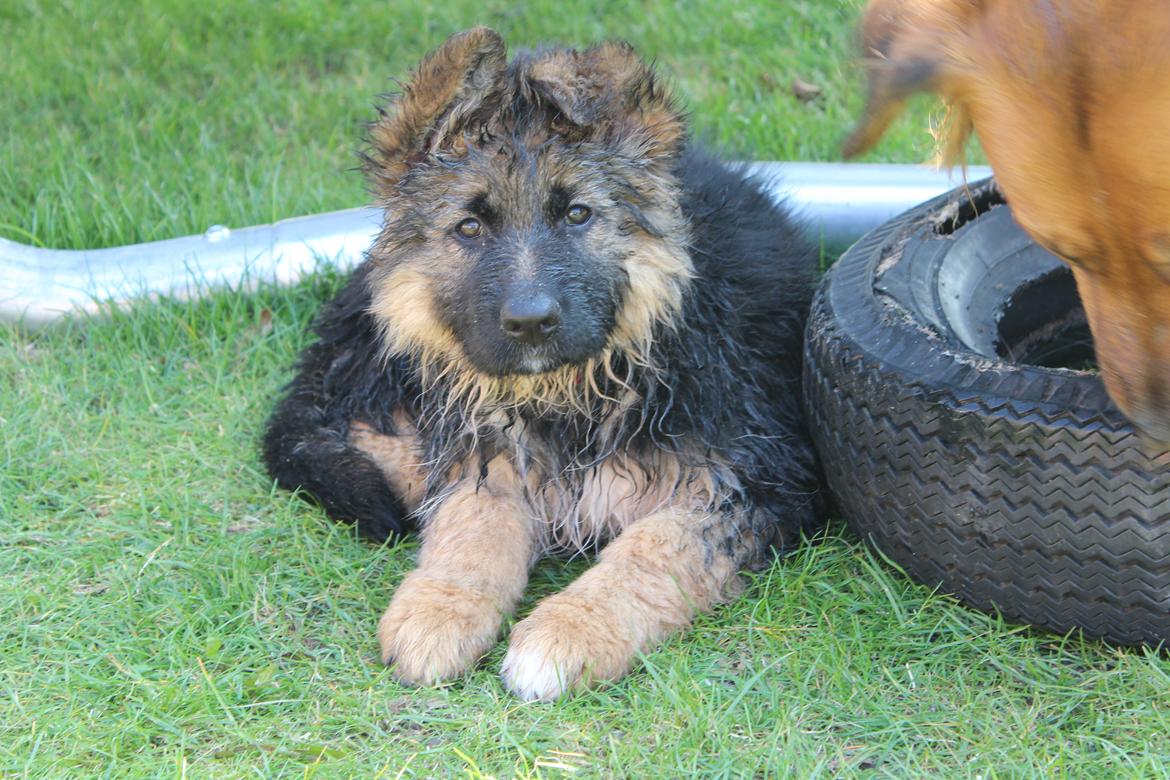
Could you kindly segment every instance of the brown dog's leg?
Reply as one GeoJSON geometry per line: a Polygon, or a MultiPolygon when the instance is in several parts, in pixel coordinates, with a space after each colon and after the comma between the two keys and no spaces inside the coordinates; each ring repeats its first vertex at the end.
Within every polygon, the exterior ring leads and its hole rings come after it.
{"type": "Polygon", "coordinates": [[[522,503],[520,488],[510,464],[500,458],[490,463],[485,480],[472,477],[459,482],[423,527],[418,567],[404,578],[381,619],[378,632],[384,662],[395,665],[394,675],[406,684],[432,684],[461,674],[493,645],[504,617],[514,609],[526,584],[533,548],[533,524],[522,503]]]}
{"type": "Polygon", "coordinates": [[[620,678],[630,669],[637,655],[676,630],[687,626],[695,615],[717,603],[737,581],[737,573],[744,551],[719,543],[736,525],[733,517],[671,509],[656,512],[634,523],[604,549],[597,564],[562,592],[550,596],[514,628],[502,671],[505,687],[524,699],[552,699],[574,686],[620,678]]]}

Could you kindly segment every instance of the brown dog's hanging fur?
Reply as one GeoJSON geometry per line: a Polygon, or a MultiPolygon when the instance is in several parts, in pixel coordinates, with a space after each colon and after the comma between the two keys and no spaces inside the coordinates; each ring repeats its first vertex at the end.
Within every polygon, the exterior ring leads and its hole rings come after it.
{"type": "Polygon", "coordinates": [[[938,93],[950,103],[951,115],[943,153],[949,162],[959,158],[965,138],[974,128],[1021,227],[1072,266],[1093,334],[1103,378],[1114,401],[1141,428],[1160,441],[1170,441],[1170,132],[1170,4],[1160,0],[872,0],[866,11],[861,33],[869,60],[869,103],[861,125],[845,144],[847,154],[859,154],[877,141],[909,95],[921,89],[938,93]]]}
{"type": "Polygon", "coordinates": [[[344,291],[320,313],[316,342],[302,354],[298,375],[270,420],[265,440],[265,461],[281,486],[305,489],[331,513],[377,538],[418,526],[423,537],[417,567],[400,584],[378,627],[383,656],[404,683],[431,683],[460,675],[489,649],[522,595],[531,563],[548,552],[602,549],[597,565],[515,625],[502,674],[508,688],[524,698],[550,698],[578,685],[621,677],[643,651],[737,589],[737,572],[763,564],[771,546],[787,548],[819,520],[813,454],[799,418],[802,327],[813,287],[815,254],[758,184],[691,147],[677,104],[628,45],[610,42],[584,51],[552,49],[507,58],[499,35],[481,28],[453,37],[421,63],[412,81],[371,127],[366,169],[386,216],[384,228],[344,291]]]}

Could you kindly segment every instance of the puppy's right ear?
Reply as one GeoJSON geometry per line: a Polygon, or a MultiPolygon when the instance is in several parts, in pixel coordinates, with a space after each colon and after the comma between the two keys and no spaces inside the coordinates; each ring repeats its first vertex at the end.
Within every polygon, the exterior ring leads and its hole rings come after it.
{"type": "Polygon", "coordinates": [[[385,193],[395,186],[413,165],[444,144],[451,143],[500,88],[506,65],[506,46],[500,34],[486,27],[478,27],[452,36],[423,60],[401,94],[379,113],[379,118],[369,126],[369,149],[363,159],[363,168],[378,191],[385,193]]]}
{"type": "MultiPolygon", "coordinates": [[[[858,156],[873,146],[901,111],[907,98],[919,91],[932,91],[951,98],[949,87],[970,29],[983,11],[984,0],[870,0],[862,21],[861,38],[868,75],[868,100],[861,122],[844,144],[843,151],[846,157],[858,156]]],[[[968,131],[965,118],[960,118],[956,133],[948,145],[961,144],[968,131]]]]}

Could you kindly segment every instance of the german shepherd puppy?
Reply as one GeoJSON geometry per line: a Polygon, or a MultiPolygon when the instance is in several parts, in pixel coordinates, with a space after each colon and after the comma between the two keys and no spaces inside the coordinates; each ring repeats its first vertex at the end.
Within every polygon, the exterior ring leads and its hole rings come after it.
{"type": "Polygon", "coordinates": [[[800,419],[802,330],[815,279],[815,253],[759,185],[691,147],[677,104],[628,45],[610,42],[584,51],[549,49],[508,58],[497,33],[479,27],[453,37],[424,60],[405,89],[371,126],[365,167],[386,215],[383,229],[345,288],[320,314],[315,343],[302,354],[297,374],[268,424],[263,453],[272,476],[286,489],[304,488],[335,518],[352,521],[374,539],[420,528],[419,566],[402,581],[378,627],[383,659],[406,684],[430,684],[460,675],[490,648],[524,592],[529,567],[543,554],[604,546],[598,564],[515,625],[501,675],[507,688],[525,699],[550,699],[578,685],[621,678],[639,654],[736,590],[739,570],[764,564],[770,547],[788,548],[819,520],[814,455],[800,419]]]}

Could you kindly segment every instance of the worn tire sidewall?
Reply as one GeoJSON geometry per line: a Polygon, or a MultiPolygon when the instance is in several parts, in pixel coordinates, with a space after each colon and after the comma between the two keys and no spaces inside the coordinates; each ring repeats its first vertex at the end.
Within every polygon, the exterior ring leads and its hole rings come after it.
{"type": "Polygon", "coordinates": [[[873,287],[879,265],[917,231],[929,230],[941,212],[969,194],[962,188],[926,203],[865,236],[830,269],[815,298],[807,332],[804,388],[810,423],[833,500],[852,528],[919,580],[952,593],[973,606],[1061,632],[1076,629],[1120,643],[1159,642],[1170,635],[1170,475],[1165,455],[1146,452],[1135,430],[1112,405],[1099,378],[1092,374],[991,361],[932,333],[910,311],[906,317],[880,300],[873,287]]]}

